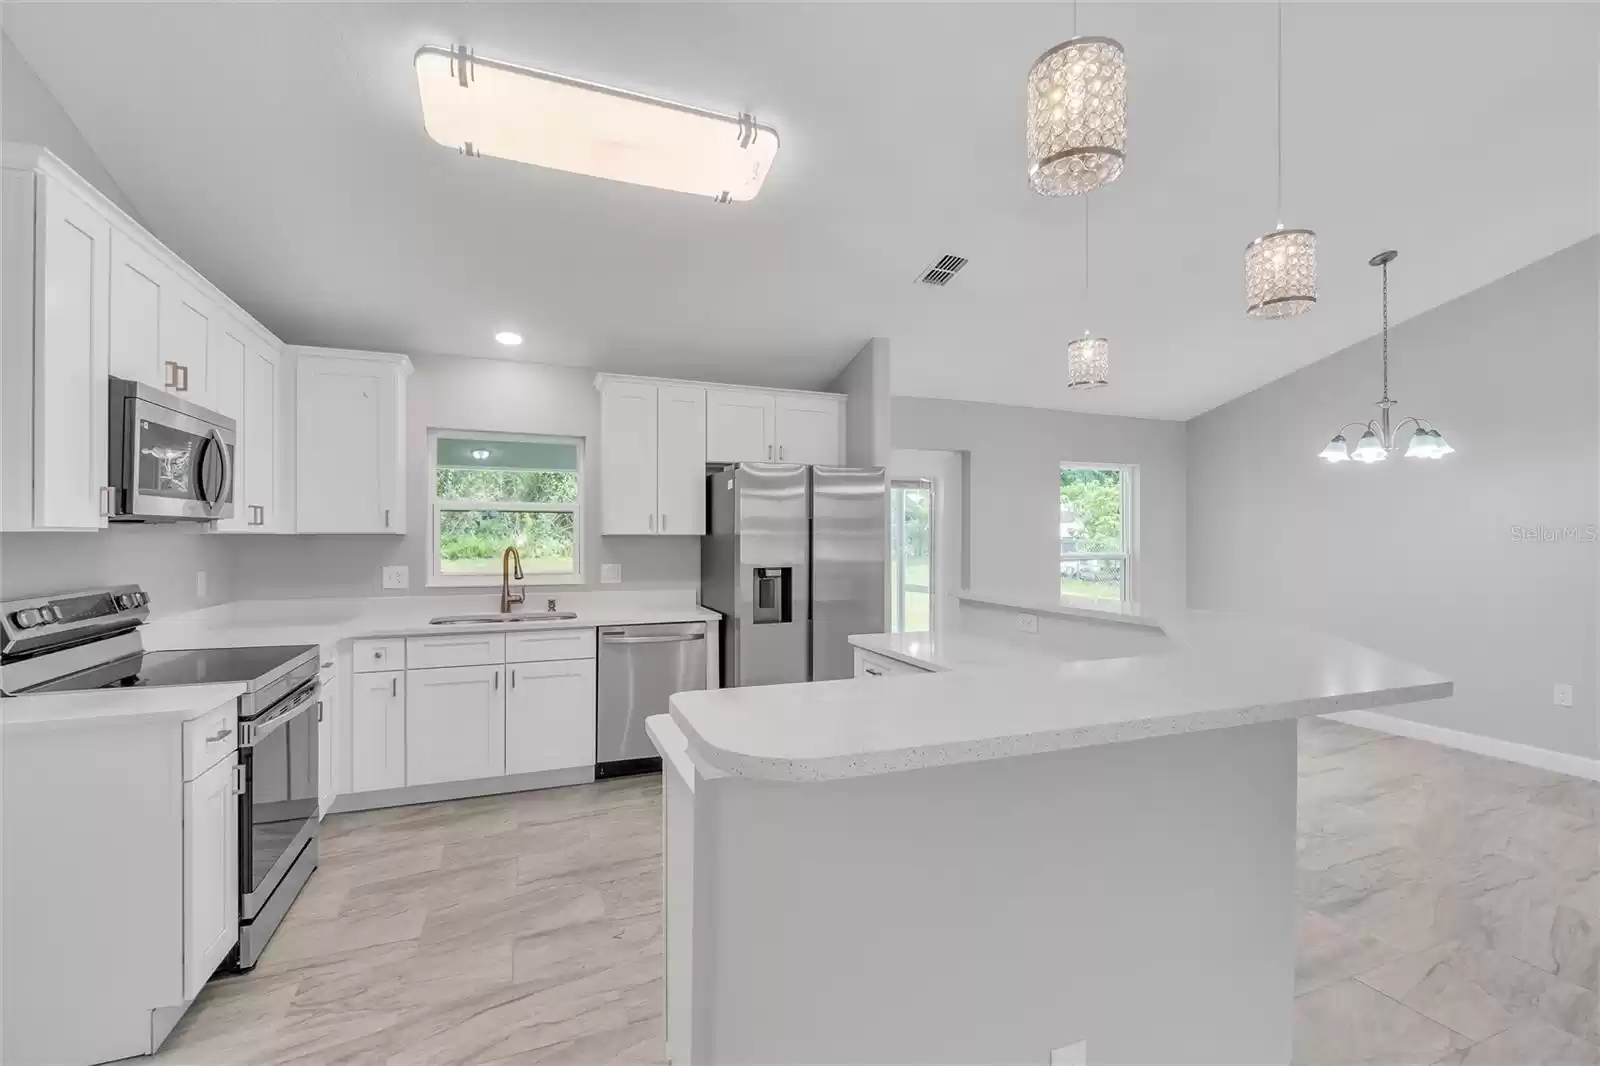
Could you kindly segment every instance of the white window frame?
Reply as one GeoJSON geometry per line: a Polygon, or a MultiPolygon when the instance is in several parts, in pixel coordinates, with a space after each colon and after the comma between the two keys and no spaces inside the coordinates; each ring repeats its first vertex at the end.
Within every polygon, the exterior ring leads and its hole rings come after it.
{"type": "Polygon", "coordinates": [[[442,510],[495,510],[573,514],[573,571],[569,573],[536,573],[525,569],[526,579],[515,584],[532,587],[583,583],[583,508],[586,491],[584,438],[570,436],[430,428],[427,433],[429,514],[429,574],[427,585],[431,587],[481,587],[502,585],[502,574],[443,573],[441,569],[440,546],[440,516],[442,510]],[[518,442],[540,442],[575,446],[577,458],[577,499],[570,503],[531,503],[496,501],[441,500],[437,495],[438,443],[439,438],[518,442]]]}
{"type": "MultiPolygon", "coordinates": [[[[1120,560],[1122,564],[1121,603],[1137,602],[1135,589],[1137,546],[1137,498],[1138,466],[1114,463],[1063,461],[1058,466],[1057,497],[1059,502],[1059,471],[1073,469],[1117,470],[1120,474],[1122,524],[1121,528],[1122,550],[1118,552],[1059,552],[1056,587],[1060,587],[1059,567],[1061,562],[1100,559],[1120,560]]],[[[1056,541],[1059,550],[1060,539],[1058,518],[1056,541]]]]}

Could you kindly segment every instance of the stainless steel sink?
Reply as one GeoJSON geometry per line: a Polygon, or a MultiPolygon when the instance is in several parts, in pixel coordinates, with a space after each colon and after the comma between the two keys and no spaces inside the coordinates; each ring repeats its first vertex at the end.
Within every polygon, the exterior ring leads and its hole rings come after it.
{"type": "Polygon", "coordinates": [[[575,612],[532,612],[528,613],[486,614],[438,617],[430,620],[430,625],[474,624],[523,623],[572,620],[578,616],[575,612]]]}

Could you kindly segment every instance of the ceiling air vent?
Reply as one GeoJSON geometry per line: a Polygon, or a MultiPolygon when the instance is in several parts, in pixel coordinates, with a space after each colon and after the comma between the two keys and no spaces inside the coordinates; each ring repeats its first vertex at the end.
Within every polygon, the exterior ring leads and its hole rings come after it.
{"type": "Polygon", "coordinates": [[[942,286],[947,284],[968,262],[966,258],[955,255],[947,254],[942,256],[920,277],[919,281],[926,284],[942,286]]]}

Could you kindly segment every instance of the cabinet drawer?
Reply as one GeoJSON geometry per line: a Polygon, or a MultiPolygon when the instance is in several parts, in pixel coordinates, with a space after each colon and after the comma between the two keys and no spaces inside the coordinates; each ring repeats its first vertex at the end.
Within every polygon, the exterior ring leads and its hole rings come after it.
{"type": "Polygon", "coordinates": [[[481,633],[434,637],[414,637],[406,639],[405,666],[409,669],[500,664],[505,661],[506,640],[504,633],[481,633]]]}
{"type": "Polygon", "coordinates": [[[595,629],[588,628],[531,633],[518,633],[506,635],[505,662],[515,663],[594,658],[596,654],[595,629]]]}
{"type": "Polygon", "coordinates": [[[183,726],[183,776],[185,781],[193,780],[225,757],[231,755],[238,748],[237,703],[231,700],[202,716],[185,722],[183,726]]]}
{"type": "Polygon", "coordinates": [[[402,638],[386,639],[356,640],[353,646],[353,671],[357,673],[375,672],[404,669],[406,665],[406,640],[402,638]]]}
{"type": "Polygon", "coordinates": [[[928,672],[921,669],[902,662],[857,649],[855,653],[855,677],[877,677],[918,674],[928,672]]]}

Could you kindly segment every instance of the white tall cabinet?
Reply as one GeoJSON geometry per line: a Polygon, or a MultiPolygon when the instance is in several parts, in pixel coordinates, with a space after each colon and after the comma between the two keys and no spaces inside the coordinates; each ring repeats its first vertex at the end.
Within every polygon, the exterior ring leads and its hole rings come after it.
{"type": "Polygon", "coordinates": [[[660,535],[699,535],[705,533],[706,391],[703,387],[625,378],[601,378],[601,431],[602,533],[607,534],[660,535]]]}
{"type": "Polygon", "coordinates": [[[296,400],[295,520],[297,533],[405,533],[405,395],[411,362],[403,355],[318,349],[295,348],[296,400]]]}

